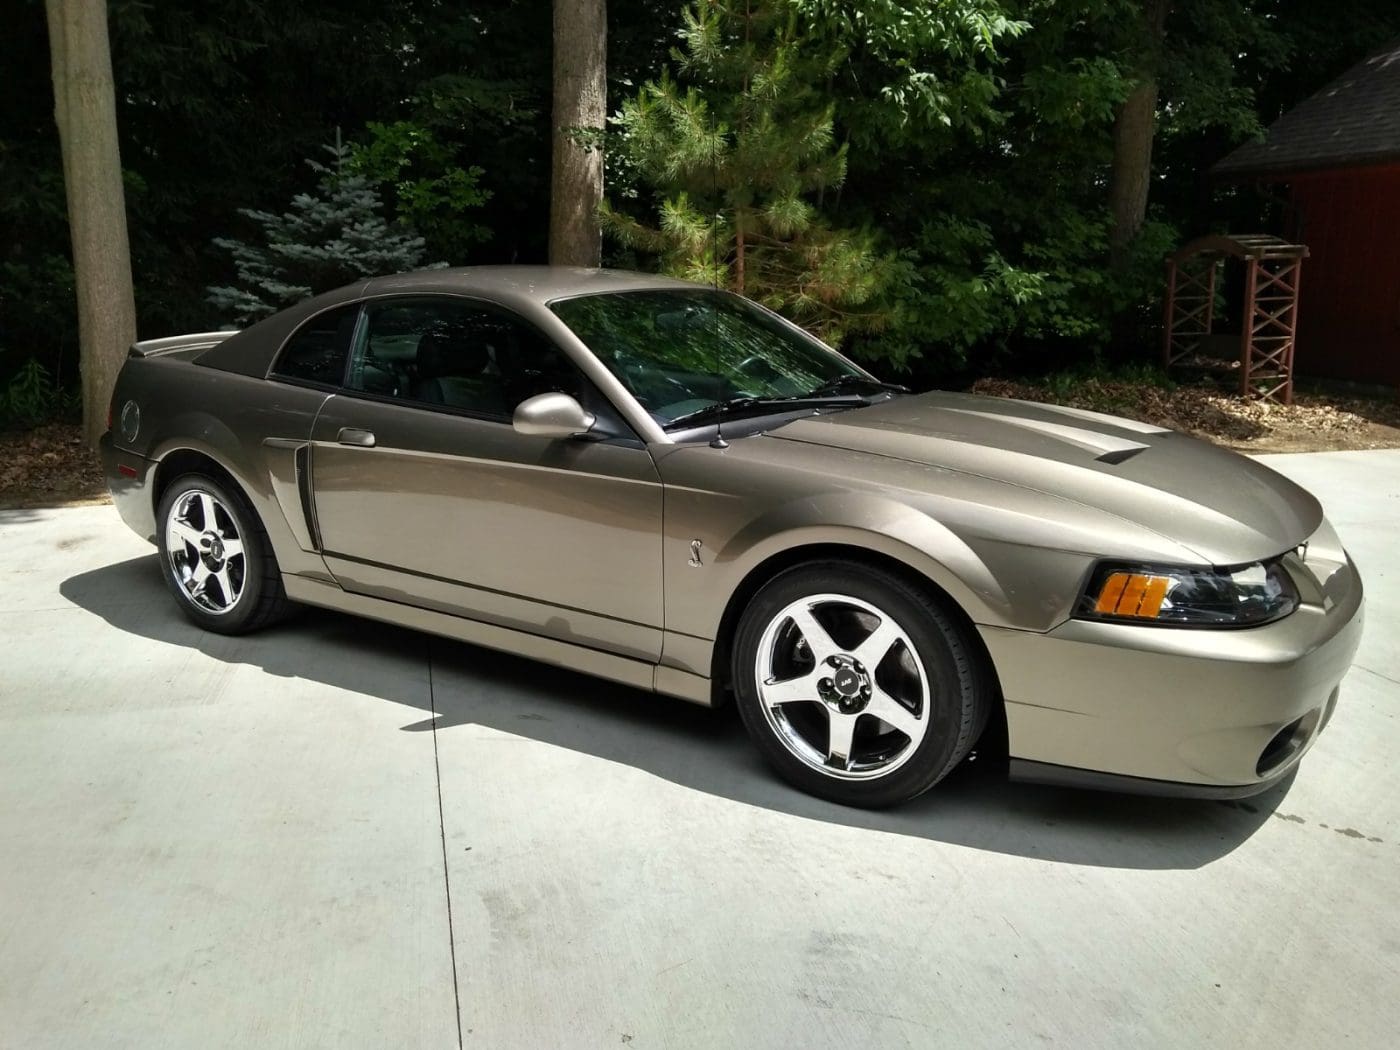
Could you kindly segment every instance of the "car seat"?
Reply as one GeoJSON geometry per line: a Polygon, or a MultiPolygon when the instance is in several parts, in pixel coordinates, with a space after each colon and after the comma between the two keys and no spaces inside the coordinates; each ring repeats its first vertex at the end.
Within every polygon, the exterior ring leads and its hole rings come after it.
{"type": "Polygon", "coordinates": [[[440,324],[427,329],[421,336],[416,351],[417,379],[413,389],[414,400],[493,415],[508,415],[505,396],[498,377],[485,373],[492,363],[489,350],[485,343],[456,327],[440,324]]]}

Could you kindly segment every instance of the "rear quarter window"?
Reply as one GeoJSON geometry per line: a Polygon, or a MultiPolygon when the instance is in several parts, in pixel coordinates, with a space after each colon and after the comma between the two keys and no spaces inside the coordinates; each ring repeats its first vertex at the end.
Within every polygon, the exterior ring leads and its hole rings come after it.
{"type": "Polygon", "coordinates": [[[283,347],[272,369],[273,376],[329,386],[340,386],[344,376],[352,338],[360,309],[357,303],[326,311],[313,317],[294,332],[283,347]]]}

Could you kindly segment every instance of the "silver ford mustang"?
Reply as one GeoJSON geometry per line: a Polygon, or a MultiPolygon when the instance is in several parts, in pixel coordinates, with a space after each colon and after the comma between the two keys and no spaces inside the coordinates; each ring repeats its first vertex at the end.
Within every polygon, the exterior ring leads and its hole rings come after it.
{"type": "Polygon", "coordinates": [[[709,706],[732,694],[752,739],[778,773],[805,791],[850,805],[885,806],[925,792],[960,762],[990,725],[1004,724],[1013,777],[1193,797],[1256,794],[1289,773],[1328,722],[1362,630],[1362,582],[1315,498],[1262,465],[1176,432],[1088,412],[951,393],[911,394],[881,382],[786,321],[742,298],[666,278],[597,270],[510,267],[434,271],[375,279],[319,296],[240,331],[136,343],[117,382],[102,458],[123,519],[157,546],[166,582],[185,614],[210,631],[241,633],[273,623],[293,602],[334,608],[516,653],[709,706]]]}

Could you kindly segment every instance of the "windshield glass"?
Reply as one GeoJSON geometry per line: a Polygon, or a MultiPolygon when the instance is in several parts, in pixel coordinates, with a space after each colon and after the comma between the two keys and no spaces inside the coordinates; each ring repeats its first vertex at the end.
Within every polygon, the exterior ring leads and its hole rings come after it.
{"type": "Polygon", "coordinates": [[[698,289],[644,291],[590,295],[553,302],[551,308],[663,426],[715,404],[741,398],[782,399],[806,396],[844,377],[864,374],[814,339],[794,330],[735,294],[698,289]]]}

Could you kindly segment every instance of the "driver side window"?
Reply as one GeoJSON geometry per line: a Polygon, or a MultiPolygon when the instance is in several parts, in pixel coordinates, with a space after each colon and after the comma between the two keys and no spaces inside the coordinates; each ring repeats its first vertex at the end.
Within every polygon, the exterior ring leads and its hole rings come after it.
{"type": "Polygon", "coordinates": [[[586,405],[595,398],[590,385],[565,354],[534,329],[505,312],[468,301],[446,298],[393,300],[369,304],[351,358],[347,386],[353,390],[504,421],[510,420],[517,404],[539,393],[562,390],[586,405]]]}

